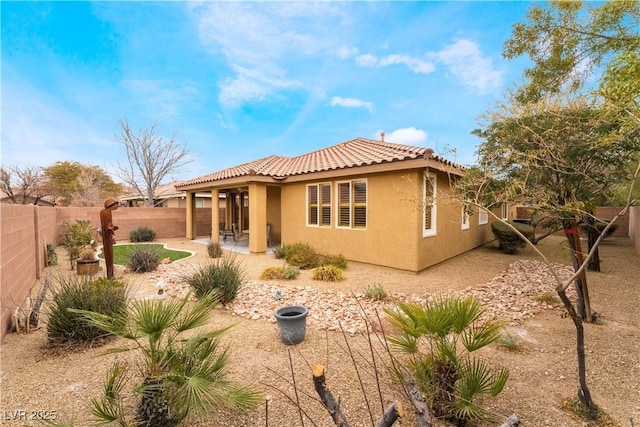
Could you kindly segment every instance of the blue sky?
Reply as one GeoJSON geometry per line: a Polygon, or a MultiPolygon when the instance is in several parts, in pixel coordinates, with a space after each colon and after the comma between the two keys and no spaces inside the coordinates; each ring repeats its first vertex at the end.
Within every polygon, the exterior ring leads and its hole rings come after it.
{"type": "Polygon", "coordinates": [[[124,161],[124,147],[116,141],[120,120],[127,119],[133,129],[147,128],[156,123],[161,134],[185,143],[194,161],[170,178],[188,179],[272,154],[295,156],[357,137],[377,138],[383,130],[387,141],[430,147],[451,160],[471,165],[478,139],[469,133],[478,126],[478,117],[501,98],[505,91],[521,80],[526,60],[506,61],[501,56],[503,42],[510,37],[513,23],[522,22],[530,3],[524,2],[213,2],[1,2],[2,45],[2,165],[47,166],[57,161],[73,161],[99,166],[111,173],[115,165],[124,161]]]}

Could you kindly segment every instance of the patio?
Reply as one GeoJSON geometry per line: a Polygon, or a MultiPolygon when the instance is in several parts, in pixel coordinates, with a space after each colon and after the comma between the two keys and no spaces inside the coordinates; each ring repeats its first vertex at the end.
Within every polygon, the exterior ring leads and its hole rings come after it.
{"type": "MultiPolygon", "coordinates": [[[[220,238],[219,242],[222,249],[234,252],[245,254],[250,254],[249,247],[248,248],[249,241],[248,236],[244,236],[246,237],[241,238],[236,241],[232,238],[228,238],[224,240],[220,238]]],[[[207,237],[200,237],[193,240],[193,242],[205,245],[208,245],[211,241],[211,239],[207,237]]],[[[273,249],[279,245],[279,242],[272,242],[267,248],[266,254],[273,254],[273,249]]]]}

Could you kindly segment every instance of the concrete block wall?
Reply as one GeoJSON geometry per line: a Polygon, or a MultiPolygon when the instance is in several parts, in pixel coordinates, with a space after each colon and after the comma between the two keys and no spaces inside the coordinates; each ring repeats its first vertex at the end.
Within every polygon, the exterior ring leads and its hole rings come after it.
{"type": "MultiPolygon", "coordinates": [[[[29,205],[0,204],[0,339],[2,339],[11,327],[11,316],[17,306],[22,306],[30,292],[35,299],[38,289],[34,289],[45,265],[46,244],[51,243],[59,246],[64,223],[71,223],[77,220],[90,220],[96,229],[100,226],[99,212],[101,208],[44,207],[29,205]]],[[[120,208],[112,213],[114,224],[119,227],[116,233],[116,239],[121,242],[128,241],[131,230],[140,226],[145,226],[155,230],[157,239],[186,237],[186,208],[120,208]]],[[[211,208],[199,208],[195,210],[197,236],[211,236],[211,208]]],[[[96,239],[100,245],[100,236],[96,233],[96,239]]]]}
{"type": "Polygon", "coordinates": [[[40,271],[38,267],[38,247],[36,237],[36,230],[34,226],[36,207],[32,205],[12,205],[0,204],[0,217],[2,224],[0,238],[0,281],[1,285],[0,300],[0,319],[3,338],[11,323],[11,316],[17,306],[21,306],[28,295],[30,290],[35,284],[40,271]]]}
{"type": "MultiPolygon", "coordinates": [[[[169,208],[136,207],[132,208],[120,208],[112,212],[113,223],[120,228],[115,233],[116,242],[128,241],[131,230],[140,227],[147,227],[155,231],[157,239],[167,238],[186,237],[186,208],[169,208]]],[[[57,212],[57,221],[59,225],[58,245],[61,238],[64,223],[72,223],[78,220],[90,220],[97,231],[100,226],[100,212],[103,208],[67,207],[58,207],[57,212]]],[[[211,231],[211,208],[196,208],[196,236],[209,236],[211,231]]],[[[100,245],[100,236],[96,234],[96,239],[100,245]]]]}

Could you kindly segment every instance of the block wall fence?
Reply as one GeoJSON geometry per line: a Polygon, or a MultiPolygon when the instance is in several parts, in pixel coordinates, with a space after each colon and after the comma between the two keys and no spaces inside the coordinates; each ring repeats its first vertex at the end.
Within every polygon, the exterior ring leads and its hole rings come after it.
{"type": "MultiPolygon", "coordinates": [[[[0,204],[0,335],[2,339],[11,327],[11,315],[17,306],[22,306],[26,298],[31,293],[34,298],[38,289],[33,288],[38,284],[45,263],[44,254],[48,243],[59,244],[61,231],[64,224],[80,219],[90,220],[97,230],[99,226],[99,208],[44,207],[29,205],[0,204]]],[[[121,208],[113,212],[113,221],[119,228],[116,232],[116,240],[127,241],[130,231],[140,226],[145,226],[155,230],[158,239],[167,238],[178,238],[186,236],[186,210],[182,208],[121,208]]],[[[631,208],[628,214],[620,219],[616,236],[629,236],[640,256],[640,206],[631,208]]],[[[196,235],[200,237],[211,235],[211,208],[196,208],[195,212],[196,216],[196,235]]],[[[598,208],[598,215],[605,219],[613,218],[613,208],[598,208]]]]}
{"type": "MultiPolygon", "coordinates": [[[[45,265],[46,244],[51,243],[59,246],[64,224],[80,220],[90,220],[96,229],[100,226],[99,207],[82,208],[78,207],[47,207],[27,205],[0,204],[0,339],[2,339],[11,327],[11,316],[17,306],[22,306],[29,295],[35,298],[39,290],[35,288],[45,265]]],[[[116,241],[128,241],[130,231],[141,226],[149,227],[156,232],[157,239],[185,237],[186,233],[186,208],[147,208],[120,208],[112,213],[113,221],[119,228],[115,233],[116,241]]],[[[195,212],[196,218],[196,236],[211,236],[211,208],[196,208],[195,212]]],[[[96,240],[100,243],[99,237],[96,232],[96,240]]]]}

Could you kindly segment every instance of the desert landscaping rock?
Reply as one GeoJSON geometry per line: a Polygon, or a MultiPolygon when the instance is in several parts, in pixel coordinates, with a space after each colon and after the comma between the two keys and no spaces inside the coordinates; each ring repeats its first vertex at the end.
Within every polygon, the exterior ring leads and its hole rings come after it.
{"type": "MultiPolygon", "coordinates": [[[[263,406],[246,414],[222,412],[209,415],[204,420],[188,419],[189,427],[218,427],[301,426],[300,414],[295,405],[292,383],[294,372],[304,411],[314,420],[303,425],[333,427],[332,419],[318,401],[311,378],[311,367],[318,362],[327,367],[327,385],[340,400],[352,426],[370,425],[367,405],[376,400],[378,386],[371,374],[370,343],[381,349],[375,335],[366,333],[365,317],[371,321],[370,330],[390,332],[383,316],[377,320],[384,307],[393,307],[393,301],[424,302],[448,295],[475,295],[481,302],[487,316],[502,319],[518,346],[515,352],[493,345],[482,350],[492,364],[509,368],[510,377],[503,392],[496,398],[483,401],[484,408],[490,413],[490,420],[473,424],[479,427],[495,427],[515,412],[527,427],[584,427],[584,423],[567,413],[562,404],[576,392],[575,328],[555,296],[555,280],[536,253],[528,249],[514,256],[505,255],[490,245],[462,255],[417,274],[356,263],[348,265],[344,282],[314,282],[308,269],[293,281],[262,281],[259,274],[267,267],[284,264],[270,255],[238,255],[246,273],[246,281],[235,301],[213,311],[210,328],[232,326],[222,337],[231,350],[229,367],[231,379],[260,386],[266,394],[263,406]],[[290,348],[281,343],[274,313],[279,306],[303,303],[309,310],[305,341],[290,348]],[[366,287],[381,284],[389,296],[384,302],[365,298],[366,287]],[[360,366],[370,403],[365,402],[353,361],[347,353],[347,341],[360,366]]],[[[588,273],[592,307],[599,312],[597,324],[585,324],[588,382],[594,399],[623,427],[629,426],[629,417],[640,420],[638,379],[640,375],[640,322],[638,282],[640,263],[633,247],[625,239],[606,241],[601,251],[602,273],[588,273]]],[[[90,425],[90,399],[99,395],[103,381],[114,358],[136,366],[139,362],[132,352],[100,356],[106,350],[120,345],[119,341],[100,347],[54,352],[42,349],[47,340],[45,327],[28,334],[9,334],[2,345],[0,378],[3,409],[56,410],[60,421],[76,418],[75,426],[90,425]]],[[[159,266],[158,271],[135,275],[118,266],[115,273],[129,284],[132,297],[166,299],[185,296],[190,291],[183,278],[210,262],[205,246],[185,239],[171,239],[169,247],[198,252],[193,258],[159,266]]],[[[564,281],[572,274],[562,236],[553,236],[538,244],[564,281]]],[[[407,415],[398,425],[415,426],[410,406],[379,364],[384,405],[396,399],[402,400],[407,415]]],[[[60,251],[60,265],[44,274],[71,273],[60,251]]],[[[131,408],[136,400],[130,395],[125,403],[131,408]]],[[[568,290],[569,298],[576,298],[572,285],[568,290]]],[[[35,423],[8,423],[12,425],[40,425],[35,423]]],[[[385,360],[381,351],[379,362],[385,360]]]]}
{"type": "MultiPolygon", "coordinates": [[[[312,284],[304,285],[293,282],[272,282],[250,281],[243,285],[234,301],[223,306],[233,315],[251,320],[261,320],[275,323],[274,313],[277,308],[286,305],[303,305],[309,309],[307,325],[316,329],[334,331],[342,329],[351,334],[367,332],[366,319],[371,322],[384,315],[384,308],[392,308],[394,300],[417,303],[424,303],[442,296],[475,296],[483,305],[486,316],[515,324],[531,318],[537,313],[557,307],[535,298],[555,293],[556,281],[545,263],[532,260],[520,260],[511,264],[507,270],[488,282],[459,290],[436,293],[413,294],[394,292],[383,301],[375,301],[358,292],[349,293],[315,289],[312,284]]],[[[189,294],[189,287],[184,282],[184,277],[193,272],[194,266],[186,263],[160,264],[157,271],[147,274],[150,287],[155,286],[171,297],[182,298],[189,294]]],[[[569,265],[553,264],[552,268],[563,282],[572,276],[573,271],[569,265]]],[[[575,293],[571,288],[568,292],[572,297],[575,293]]],[[[155,297],[153,291],[149,297],[155,297]]]]}

